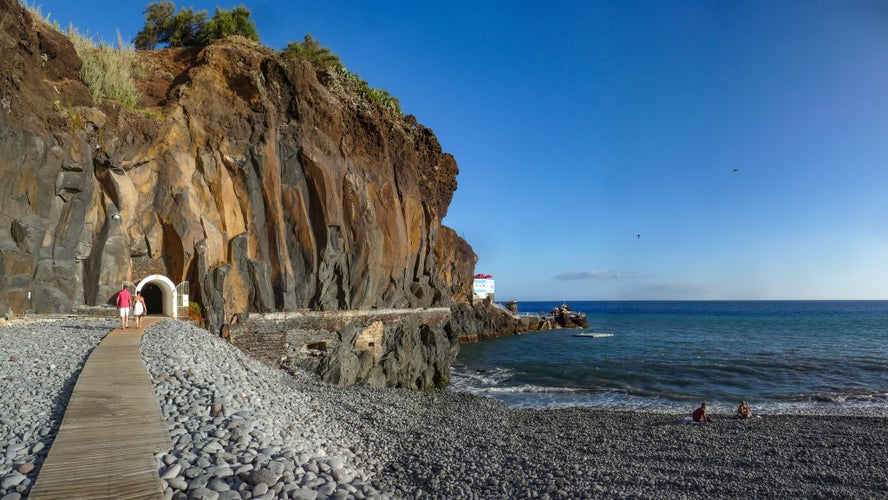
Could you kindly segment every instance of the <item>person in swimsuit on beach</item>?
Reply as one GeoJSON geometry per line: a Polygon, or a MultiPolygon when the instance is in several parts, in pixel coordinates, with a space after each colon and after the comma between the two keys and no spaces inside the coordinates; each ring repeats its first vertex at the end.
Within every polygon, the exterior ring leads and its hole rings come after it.
{"type": "Polygon", "coordinates": [[[119,313],[121,320],[121,329],[127,329],[130,309],[131,296],[126,287],[124,285],[118,294],[117,293],[116,303],[119,309],[119,313]]]}
{"type": "Polygon", "coordinates": [[[141,291],[137,291],[134,299],[133,312],[134,317],[136,324],[136,328],[142,328],[142,318],[146,313],[146,306],[145,301],[141,294],[141,291]]]}
{"type": "Polygon", "coordinates": [[[747,402],[742,400],[739,406],[738,405],[737,414],[738,418],[745,418],[743,419],[753,418],[751,411],[747,402]]]}
{"type": "Polygon", "coordinates": [[[692,414],[692,419],[696,422],[711,422],[711,416],[707,415],[706,402],[702,402],[700,407],[695,410],[692,414]]]}

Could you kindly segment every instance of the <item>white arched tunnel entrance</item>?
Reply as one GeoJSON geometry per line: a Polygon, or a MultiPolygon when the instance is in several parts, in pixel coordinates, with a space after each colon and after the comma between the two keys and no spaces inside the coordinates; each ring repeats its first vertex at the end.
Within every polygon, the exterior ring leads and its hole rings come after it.
{"type": "Polygon", "coordinates": [[[146,302],[148,313],[154,313],[161,312],[165,316],[174,318],[178,318],[178,306],[177,287],[170,279],[162,275],[150,275],[141,280],[136,287],[136,291],[142,291],[146,302]]]}

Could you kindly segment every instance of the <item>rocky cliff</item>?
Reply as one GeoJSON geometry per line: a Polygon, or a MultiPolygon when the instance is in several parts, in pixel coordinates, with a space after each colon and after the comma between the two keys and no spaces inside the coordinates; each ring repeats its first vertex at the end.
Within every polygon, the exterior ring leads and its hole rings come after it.
{"type": "Polygon", "coordinates": [[[398,387],[419,390],[444,387],[449,382],[451,361],[458,351],[457,338],[450,332],[451,308],[442,307],[417,309],[384,309],[340,311],[305,311],[285,313],[241,314],[223,329],[223,336],[234,345],[267,364],[290,371],[305,371],[314,373],[324,380],[335,384],[398,387]]]}
{"type": "Polygon", "coordinates": [[[447,326],[448,335],[462,343],[467,343],[493,339],[497,337],[544,329],[549,329],[553,326],[546,321],[535,317],[525,317],[517,318],[502,308],[488,302],[484,301],[471,304],[465,303],[454,304],[451,308],[451,319],[447,326]]]}
{"type": "Polygon", "coordinates": [[[137,281],[147,274],[165,274],[175,283],[189,281],[191,299],[201,303],[210,329],[218,332],[237,313],[252,312],[445,306],[469,298],[475,256],[468,244],[441,223],[456,188],[457,166],[452,156],[443,152],[433,133],[411,117],[392,116],[343,83],[338,76],[301,60],[287,59],[244,39],[233,36],[202,49],[169,49],[137,53],[147,73],[139,82],[143,95],[142,110],[130,110],[112,101],[94,102],[77,74],[82,63],[68,39],[21,8],[17,0],[0,0],[0,176],[0,311],[67,312],[76,306],[108,303],[123,281],[137,281]]]}

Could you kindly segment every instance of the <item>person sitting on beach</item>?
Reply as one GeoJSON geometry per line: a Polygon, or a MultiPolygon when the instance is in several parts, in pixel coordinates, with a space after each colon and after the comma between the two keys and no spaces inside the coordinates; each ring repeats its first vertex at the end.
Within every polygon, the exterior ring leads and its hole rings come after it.
{"type": "Polygon", "coordinates": [[[692,414],[692,419],[696,422],[711,422],[711,416],[707,415],[706,402],[702,402],[700,407],[695,410],[692,414]]]}
{"type": "Polygon", "coordinates": [[[746,401],[742,401],[738,407],[737,412],[737,416],[744,419],[753,418],[753,416],[750,410],[748,403],[746,401]]]}

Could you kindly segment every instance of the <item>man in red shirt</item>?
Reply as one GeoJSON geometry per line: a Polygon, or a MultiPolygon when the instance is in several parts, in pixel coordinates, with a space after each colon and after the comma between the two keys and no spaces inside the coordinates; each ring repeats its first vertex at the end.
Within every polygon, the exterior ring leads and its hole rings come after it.
{"type": "Polygon", "coordinates": [[[120,315],[122,329],[126,329],[128,325],[128,321],[130,308],[131,296],[126,287],[124,285],[121,290],[117,295],[117,299],[116,300],[120,315]]]}

